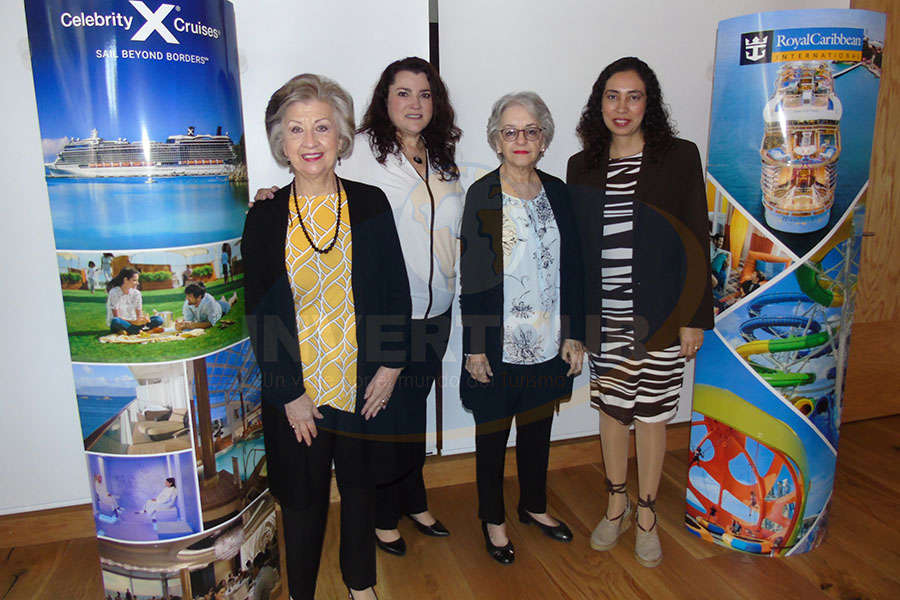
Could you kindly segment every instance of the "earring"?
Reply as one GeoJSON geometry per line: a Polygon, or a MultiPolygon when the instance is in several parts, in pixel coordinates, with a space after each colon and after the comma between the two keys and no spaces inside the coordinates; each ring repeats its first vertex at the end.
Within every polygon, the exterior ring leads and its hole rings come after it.
{"type": "Polygon", "coordinates": [[[338,166],[342,165],[341,164],[341,157],[338,157],[337,162],[338,166]]]}

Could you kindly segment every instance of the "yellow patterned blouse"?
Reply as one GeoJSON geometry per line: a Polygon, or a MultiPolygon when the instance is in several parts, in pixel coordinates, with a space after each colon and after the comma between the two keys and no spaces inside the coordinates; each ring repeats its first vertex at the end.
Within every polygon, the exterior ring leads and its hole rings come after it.
{"type": "Polygon", "coordinates": [[[327,248],[333,239],[337,214],[335,194],[311,197],[300,196],[295,204],[293,194],[290,199],[290,218],[287,235],[285,256],[287,272],[291,280],[297,323],[304,384],[307,393],[316,406],[330,406],[340,410],[354,412],[356,403],[357,345],[354,303],[351,281],[351,234],[346,194],[340,193],[340,229],[336,243],[328,253],[320,254],[311,248],[297,217],[297,206],[307,232],[315,245],[321,249],[327,248]]]}

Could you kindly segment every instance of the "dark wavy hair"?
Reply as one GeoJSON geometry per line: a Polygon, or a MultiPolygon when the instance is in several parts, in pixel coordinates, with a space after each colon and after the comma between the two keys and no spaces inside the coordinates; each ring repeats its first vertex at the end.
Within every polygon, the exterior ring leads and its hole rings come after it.
{"type": "Polygon", "coordinates": [[[436,69],[430,63],[419,57],[408,57],[392,63],[384,70],[374,90],[372,98],[357,133],[368,133],[370,146],[378,162],[384,164],[387,157],[400,151],[396,128],[389,118],[387,103],[389,88],[400,70],[426,74],[432,95],[433,117],[422,133],[431,166],[441,174],[442,179],[449,180],[458,179],[459,171],[455,161],[455,147],[461,136],[461,131],[455,124],[455,114],[449,100],[447,89],[436,69]]]}
{"type": "Polygon", "coordinates": [[[123,267],[116,276],[109,280],[106,284],[107,291],[111,291],[113,288],[121,286],[125,279],[131,279],[134,275],[139,274],[139,271],[130,267],[123,267]]]}
{"type": "Polygon", "coordinates": [[[677,133],[670,121],[668,110],[663,100],[659,82],[653,70],[641,59],[634,57],[622,57],[604,68],[593,85],[591,93],[576,129],[589,161],[595,164],[601,160],[611,141],[611,133],[604,122],[602,111],[603,96],[608,80],[616,73],[627,71],[635,71],[645,84],[647,104],[641,125],[647,154],[652,156],[661,154],[673,141],[677,133]]]}

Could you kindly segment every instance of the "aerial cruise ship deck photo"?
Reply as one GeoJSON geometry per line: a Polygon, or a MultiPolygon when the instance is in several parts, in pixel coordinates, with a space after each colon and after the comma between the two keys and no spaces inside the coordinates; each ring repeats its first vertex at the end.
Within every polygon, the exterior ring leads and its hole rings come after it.
{"type": "Polygon", "coordinates": [[[766,223],[776,230],[797,233],[820,230],[828,224],[837,181],[837,162],[841,151],[840,124],[842,105],[835,92],[831,68],[828,62],[804,63],[786,63],[778,70],[774,93],[764,108],[765,131],[760,152],[762,162],[761,181],[766,223]]]}

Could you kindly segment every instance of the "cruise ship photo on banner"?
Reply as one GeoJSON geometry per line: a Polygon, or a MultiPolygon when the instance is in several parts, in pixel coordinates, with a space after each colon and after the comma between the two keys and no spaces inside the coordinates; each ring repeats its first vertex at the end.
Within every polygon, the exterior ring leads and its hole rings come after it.
{"type": "Polygon", "coordinates": [[[225,25],[233,20],[233,4],[225,0],[199,0],[177,6],[163,3],[151,26],[141,27],[150,8],[136,0],[29,0],[25,3],[29,47],[40,127],[43,161],[57,250],[117,252],[208,245],[240,237],[248,201],[246,157],[236,40],[233,30],[225,25]]]}
{"type": "Polygon", "coordinates": [[[97,129],[92,129],[89,138],[70,138],[52,162],[45,165],[47,177],[162,177],[185,176],[230,175],[235,169],[238,159],[233,140],[218,127],[216,134],[197,134],[193,126],[188,126],[185,134],[170,135],[165,142],[147,140],[133,141],[124,138],[106,139],[99,136],[97,129]]]}

